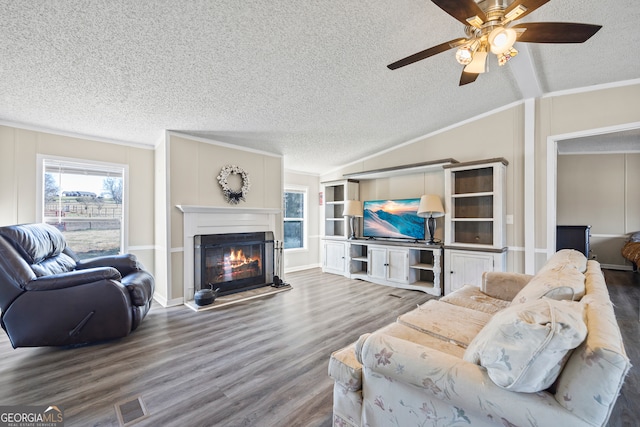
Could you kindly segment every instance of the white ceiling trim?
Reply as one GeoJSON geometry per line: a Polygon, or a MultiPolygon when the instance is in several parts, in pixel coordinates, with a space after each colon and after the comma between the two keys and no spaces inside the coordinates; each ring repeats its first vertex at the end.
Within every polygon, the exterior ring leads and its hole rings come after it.
{"type": "Polygon", "coordinates": [[[167,131],[167,135],[172,135],[196,141],[241,151],[247,152],[279,158],[284,157],[280,154],[274,153],[266,151],[258,150],[256,149],[218,141],[211,139],[177,131],[167,131]]]}
{"type": "Polygon", "coordinates": [[[587,137],[614,133],[628,131],[636,129],[640,129],[640,122],[631,122],[623,124],[605,127],[588,129],[574,132],[552,135],[548,136],[547,141],[551,140],[557,142],[563,141],[563,140],[587,137]]]}
{"type": "Polygon", "coordinates": [[[150,150],[155,150],[156,147],[146,144],[128,141],[123,141],[101,137],[53,129],[29,124],[0,120],[0,126],[5,126],[30,131],[55,135],[98,142],[120,145],[150,150]]]}
{"type": "Polygon", "coordinates": [[[563,96],[572,95],[591,92],[596,91],[616,88],[635,85],[640,84],[640,78],[638,79],[634,79],[589,86],[588,87],[584,87],[560,91],[550,92],[542,95],[541,98],[547,98],[563,96]]]}

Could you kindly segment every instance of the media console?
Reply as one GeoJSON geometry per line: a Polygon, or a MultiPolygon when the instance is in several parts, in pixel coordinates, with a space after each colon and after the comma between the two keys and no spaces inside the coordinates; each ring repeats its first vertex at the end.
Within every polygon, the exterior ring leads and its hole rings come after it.
{"type": "Polygon", "coordinates": [[[352,279],[358,279],[382,285],[406,289],[419,290],[432,295],[440,296],[442,292],[441,272],[442,268],[442,245],[427,245],[420,243],[357,239],[351,240],[325,239],[324,243],[323,272],[339,274],[352,279]]]}

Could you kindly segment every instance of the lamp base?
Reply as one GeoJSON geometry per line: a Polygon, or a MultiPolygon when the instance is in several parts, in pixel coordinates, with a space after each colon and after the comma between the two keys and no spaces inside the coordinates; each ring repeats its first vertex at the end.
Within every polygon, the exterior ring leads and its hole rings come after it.
{"type": "Polygon", "coordinates": [[[351,233],[349,237],[347,238],[350,240],[354,240],[356,239],[355,232],[355,226],[356,218],[355,216],[351,216],[349,219],[351,233]]]}
{"type": "Polygon", "coordinates": [[[430,216],[427,220],[427,226],[429,234],[429,240],[425,242],[427,243],[426,244],[432,245],[436,243],[434,240],[435,231],[436,227],[436,221],[434,217],[430,216]]]}

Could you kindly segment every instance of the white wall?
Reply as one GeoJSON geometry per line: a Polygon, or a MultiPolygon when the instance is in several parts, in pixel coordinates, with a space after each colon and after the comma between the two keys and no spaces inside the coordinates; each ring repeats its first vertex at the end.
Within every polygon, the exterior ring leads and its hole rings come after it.
{"type": "Polygon", "coordinates": [[[154,183],[153,179],[154,153],[152,149],[138,148],[127,145],[97,141],[88,138],[57,134],[50,132],[7,126],[0,126],[0,207],[0,225],[36,222],[42,220],[36,216],[37,190],[37,155],[46,155],[123,164],[129,165],[129,213],[128,222],[129,226],[128,245],[124,250],[135,254],[150,272],[155,273],[154,244],[154,183]]]}
{"type": "Polygon", "coordinates": [[[621,256],[621,250],[630,233],[640,230],[640,204],[637,187],[640,164],[640,153],[613,153],[609,154],[597,154],[565,155],[558,156],[557,169],[558,173],[557,186],[557,225],[591,225],[591,254],[602,264],[610,268],[630,269],[632,265],[621,256]]]}

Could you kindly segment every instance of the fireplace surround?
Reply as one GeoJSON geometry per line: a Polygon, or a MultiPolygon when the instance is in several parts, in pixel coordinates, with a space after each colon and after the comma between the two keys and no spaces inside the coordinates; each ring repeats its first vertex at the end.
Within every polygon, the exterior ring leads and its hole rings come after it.
{"type": "MultiPolygon", "coordinates": [[[[195,235],[236,233],[269,232],[276,233],[281,222],[281,209],[275,208],[229,207],[217,207],[193,205],[176,205],[177,209],[183,214],[183,246],[179,250],[183,253],[182,260],[183,293],[182,297],[185,304],[193,301],[196,288],[195,283],[194,259],[195,255],[195,235]]],[[[274,273],[282,277],[282,272],[274,270],[274,273]]]]}

